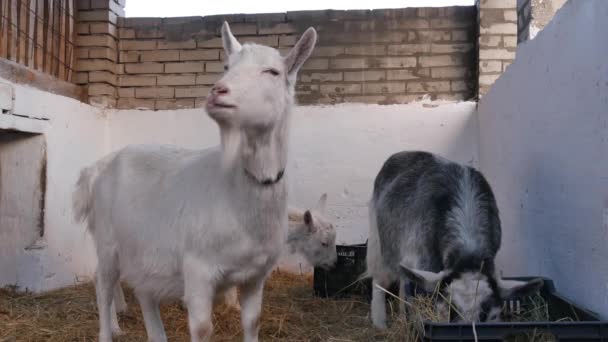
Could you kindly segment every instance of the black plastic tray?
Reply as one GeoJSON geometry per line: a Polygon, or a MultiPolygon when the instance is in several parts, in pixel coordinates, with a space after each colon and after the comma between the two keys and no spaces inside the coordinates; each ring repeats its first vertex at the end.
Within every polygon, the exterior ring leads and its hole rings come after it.
{"type": "MultiPolygon", "coordinates": [[[[541,289],[540,294],[547,303],[550,322],[512,322],[490,323],[475,323],[475,331],[478,341],[503,341],[510,336],[519,335],[518,342],[527,340],[524,334],[531,334],[550,333],[555,341],[575,341],[579,342],[592,341],[608,341],[608,321],[601,321],[597,314],[577,306],[556,292],[553,281],[544,277],[544,285],[541,289]],[[567,317],[574,319],[576,321],[555,321],[567,317]]],[[[475,341],[475,336],[472,324],[444,323],[425,322],[423,341],[447,341],[452,342],[475,341]]],[[[521,306],[526,299],[515,299],[506,304],[516,307],[519,301],[521,306]]],[[[504,279],[523,280],[529,280],[533,277],[513,277],[504,279]]]]}
{"type": "MultiPolygon", "coordinates": [[[[520,322],[478,323],[474,326],[478,341],[503,341],[510,336],[519,335],[518,341],[527,341],[521,334],[541,333],[546,332],[552,334],[555,341],[575,342],[598,341],[608,342],[608,321],[602,321],[597,314],[577,306],[557,292],[551,279],[544,278],[544,285],[541,289],[540,294],[548,304],[550,322],[520,322]],[[566,317],[571,318],[576,321],[556,321],[566,317]]],[[[365,261],[367,243],[354,245],[337,245],[338,258],[335,266],[330,270],[314,268],[314,291],[317,296],[337,298],[346,297],[353,295],[363,296],[369,299],[371,294],[371,279],[357,281],[366,268],[365,261]]],[[[437,341],[454,342],[475,341],[475,335],[471,324],[424,322],[424,330],[423,341],[437,341]]],[[[514,307],[526,305],[526,298],[510,300],[507,305],[514,307]]],[[[523,280],[529,280],[533,277],[513,277],[504,279],[523,280]]],[[[395,285],[390,289],[394,294],[399,293],[395,285]]]]}

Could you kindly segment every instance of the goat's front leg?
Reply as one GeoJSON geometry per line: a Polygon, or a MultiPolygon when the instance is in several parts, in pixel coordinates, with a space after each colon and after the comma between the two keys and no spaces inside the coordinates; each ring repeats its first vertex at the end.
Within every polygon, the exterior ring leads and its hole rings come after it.
{"type": "Polygon", "coordinates": [[[111,318],[112,334],[115,336],[119,336],[124,334],[120,327],[118,320],[117,312],[126,312],[127,306],[122,288],[120,284],[120,281],[116,281],[115,287],[114,288],[113,299],[111,307],[111,318]]]}
{"type": "Polygon", "coordinates": [[[411,290],[411,285],[410,281],[405,278],[401,278],[399,282],[399,304],[400,314],[403,319],[406,319],[406,303],[408,302],[409,298],[413,296],[413,294],[411,290]]]}
{"type": "Polygon", "coordinates": [[[237,289],[236,287],[232,287],[224,293],[224,297],[225,303],[228,307],[232,308],[238,311],[239,310],[241,309],[239,302],[238,296],[237,289]]]}
{"type": "Polygon", "coordinates": [[[213,277],[210,268],[204,264],[201,260],[195,257],[185,257],[183,270],[184,274],[184,299],[188,312],[188,318],[190,334],[192,342],[209,342],[213,331],[212,314],[215,292],[215,285],[211,280],[213,277]]]}
{"type": "Polygon", "coordinates": [[[136,291],[136,295],[141,307],[148,339],[151,342],[166,342],[167,340],[166,334],[162,322],[160,314],[159,301],[154,296],[142,291],[136,291]]]}
{"type": "Polygon", "coordinates": [[[386,301],[386,296],[384,290],[380,289],[377,285],[378,285],[384,289],[387,289],[391,282],[381,281],[375,277],[372,281],[372,289],[371,312],[371,318],[374,325],[376,327],[383,330],[387,328],[387,324],[386,301]]]}
{"type": "Polygon", "coordinates": [[[262,278],[255,281],[250,282],[240,286],[241,323],[242,323],[244,338],[244,342],[257,342],[258,338],[260,323],[263,294],[263,289],[265,278],[262,278]]]}
{"type": "Polygon", "coordinates": [[[120,281],[117,281],[114,290],[113,299],[115,306],[115,310],[118,312],[126,312],[127,310],[127,304],[125,299],[124,292],[120,283],[120,281]]]}
{"type": "Polygon", "coordinates": [[[99,342],[111,342],[113,331],[117,333],[121,333],[116,315],[116,311],[113,301],[113,291],[114,285],[118,280],[118,273],[117,271],[110,262],[105,263],[101,262],[95,274],[95,282],[96,296],[99,318],[99,342]]]}

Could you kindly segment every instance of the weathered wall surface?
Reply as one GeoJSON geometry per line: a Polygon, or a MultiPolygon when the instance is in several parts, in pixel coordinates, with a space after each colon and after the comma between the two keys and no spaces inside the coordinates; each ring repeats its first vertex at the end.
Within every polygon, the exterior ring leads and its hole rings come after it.
{"type": "MultiPolygon", "coordinates": [[[[18,241],[26,241],[10,251],[11,271],[0,273],[0,286],[15,285],[35,291],[47,290],[71,284],[91,276],[96,264],[95,252],[84,225],[73,222],[71,197],[79,171],[110,152],[131,143],[168,143],[191,148],[203,148],[218,145],[218,128],[201,109],[153,111],[147,110],[102,110],[71,99],[18,85],[12,85],[15,100],[11,112],[28,118],[0,113],[0,129],[14,129],[36,132],[46,146],[46,179],[44,223],[44,234],[38,238],[37,224],[17,237],[11,235],[15,246],[18,241]]],[[[292,122],[291,149],[288,176],[293,205],[308,207],[313,206],[323,192],[329,193],[329,215],[338,224],[338,243],[353,243],[365,241],[367,234],[367,202],[370,196],[372,182],[382,163],[390,154],[403,149],[423,149],[433,151],[462,162],[477,165],[477,125],[474,102],[425,101],[404,105],[389,105],[343,104],[332,106],[304,106],[295,108],[292,122]]],[[[3,182],[25,173],[18,166],[2,163],[3,182]]],[[[299,271],[301,259],[292,257],[283,260],[281,266],[299,271]]],[[[12,95],[0,96],[0,106],[5,107],[12,95]]],[[[303,264],[303,271],[310,270],[303,264]]]]}
{"type": "Polygon", "coordinates": [[[75,77],[77,84],[88,85],[92,102],[105,103],[120,108],[163,109],[192,108],[202,104],[211,86],[223,73],[223,53],[219,30],[224,19],[229,21],[233,32],[241,40],[272,46],[284,52],[288,51],[307,27],[313,26],[319,31],[319,41],[312,57],[303,67],[297,90],[300,104],[311,104],[351,102],[378,103],[407,103],[428,94],[437,99],[470,99],[476,95],[476,52],[477,12],[475,7],[415,8],[382,10],[324,11],[310,11],[267,14],[172,18],[119,18],[108,4],[109,18],[91,13],[106,13],[84,0],[79,13],[91,21],[81,21],[77,27],[82,47],[78,50],[76,68],[81,71],[75,77]]]}
{"type": "Polygon", "coordinates": [[[481,101],[479,107],[481,167],[494,187],[504,225],[503,247],[499,255],[499,264],[507,275],[542,275],[552,278],[561,292],[575,301],[608,317],[608,249],[608,89],[608,47],[605,34],[608,30],[608,2],[602,0],[568,1],[557,13],[554,18],[534,40],[520,46],[517,58],[481,101]]]}
{"type": "MultiPolygon", "coordinates": [[[[2,241],[2,259],[12,264],[8,266],[1,264],[0,287],[17,284],[21,287],[36,291],[51,289],[73,283],[78,275],[91,274],[95,264],[95,256],[92,244],[82,225],[73,223],[71,208],[71,195],[80,169],[103,155],[106,148],[106,123],[100,110],[75,100],[20,85],[13,84],[0,78],[1,105],[4,112],[0,116],[0,128],[37,133],[21,143],[28,148],[17,161],[10,151],[16,149],[15,142],[3,141],[0,150],[1,173],[2,209],[3,220],[30,218],[29,222],[21,219],[20,232],[12,231],[5,226],[0,227],[2,239],[10,237],[11,241],[2,241]],[[36,193],[43,190],[44,210],[43,222],[38,222],[39,217],[28,217],[32,214],[39,215],[36,206],[36,193]],[[4,197],[20,195],[24,196],[11,208],[4,197]],[[15,182],[16,177],[20,186],[17,193],[11,192],[8,182],[15,182]],[[40,155],[46,160],[45,171],[40,171],[40,155]],[[25,189],[34,193],[34,198],[25,193],[25,189]],[[41,172],[37,177],[29,174],[41,172]],[[24,209],[25,204],[32,206],[24,209]]],[[[8,134],[0,133],[5,139],[8,134]]]]}
{"type": "Polygon", "coordinates": [[[0,266],[2,283],[16,283],[27,271],[20,262],[20,256],[24,251],[38,248],[38,239],[44,235],[44,199],[45,165],[46,159],[44,138],[40,135],[0,130],[0,266]]]}
{"type": "MultiPolygon", "coordinates": [[[[478,132],[475,110],[475,102],[452,103],[439,101],[387,106],[359,104],[343,104],[331,106],[302,106],[295,109],[291,125],[290,155],[287,173],[290,189],[291,204],[300,207],[309,207],[315,204],[323,192],[328,193],[329,217],[336,222],[338,232],[337,243],[362,243],[367,239],[368,231],[367,203],[371,195],[373,180],[386,158],[395,152],[408,149],[422,149],[436,152],[454,160],[477,166],[478,162],[477,150],[478,132]]],[[[175,144],[186,147],[199,148],[218,145],[218,129],[202,110],[151,111],[121,110],[113,112],[109,115],[111,150],[118,149],[128,144],[150,142],[175,144]]],[[[300,258],[290,258],[282,264],[287,267],[297,266],[294,262],[300,258]]]]}

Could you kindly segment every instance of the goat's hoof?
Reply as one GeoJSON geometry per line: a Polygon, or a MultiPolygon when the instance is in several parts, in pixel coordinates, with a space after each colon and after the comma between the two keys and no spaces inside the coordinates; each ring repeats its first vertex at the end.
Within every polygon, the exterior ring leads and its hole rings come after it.
{"type": "Polygon", "coordinates": [[[379,331],[384,331],[388,329],[388,326],[385,324],[381,324],[383,325],[375,325],[376,329],[381,330],[379,331]]]}
{"type": "Polygon", "coordinates": [[[227,306],[228,308],[239,312],[241,311],[241,307],[240,304],[228,304],[227,306]]]}
{"type": "Polygon", "coordinates": [[[112,342],[112,338],[111,336],[101,335],[100,334],[98,341],[101,342],[112,342]]]}
{"type": "Polygon", "coordinates": [[[374,326],[375,327],[380,330],[386,330],[388,327],[386,322],[384,321],[374,321],[372,322],[374,326]]]}
{"type": "Polygon", "coordinates": [[[124,331],[122,331],[120,327],[116,327],[112,328],[112,333],[113,337],[116,337],[121,336],[125,334],[124,331]]]}

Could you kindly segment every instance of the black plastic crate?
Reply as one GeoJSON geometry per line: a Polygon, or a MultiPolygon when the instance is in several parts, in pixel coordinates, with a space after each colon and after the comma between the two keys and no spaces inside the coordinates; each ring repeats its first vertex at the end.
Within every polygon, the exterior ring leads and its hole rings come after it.
{"type": "MultiPolygon", "coordinates": [[[[362,244],[348,245],[337,245],[337,259],[336,263],[332,269],[328,270],[316,267],[314,269],[314,278],[313,285],[315,294],[320,297],[342,298],[356,295],[371,299],[372,282],[370,278],[360,279],[366,268],[366,260],[367,242],[362,244]]],[[[398,284],[394,284],[388,290],[394,293],[398,293],[398,284]]]]}
{"type": "MultiPolygon", "coordinates": [[[[503,341],[509,337],[516,335],[520,338],[516,341],[525,341],[525,334],[532,334],[549,333],[555,341],[583,342],[588,341],[608,341],[608,321],[601,321],[598,315],[577,306],[556,292],[553,281],[543,277],[544,285],[540,291],[540,296],[547,302],[549,317],[549,322],[517,322],[479,323],[475,324],[475,332],[474,334],[472,324],[425,322],[423,341],[447,341],[452,342],[475,341],[475,333],[477,337],[477,341],[503,341]],[[571,318],[575,321],[555,321],[567,317],[571,318]]],[[[512,299],[505,303],[510,311],[519,308],[523,311],[529,303],[529,298],[512,299]]],[[[533,277],[513,277],[504,279],[521,280],[531,280],[533,277]]]]}
{"type": "Polygon", "coordinates": [[[367,297],[371,290],[371,281],[358,281],[359,277],[365,272],[366,266],[366,249],[367,243],[363,244],[349,245],[337,245],[337,259],[336,263],[332,269],[328,270],[316,267],[314,269],[314,291],[317,296],[324,297],[332,297],[336,298],[345,297],[352,295],[362,295],[367,297]]]}

